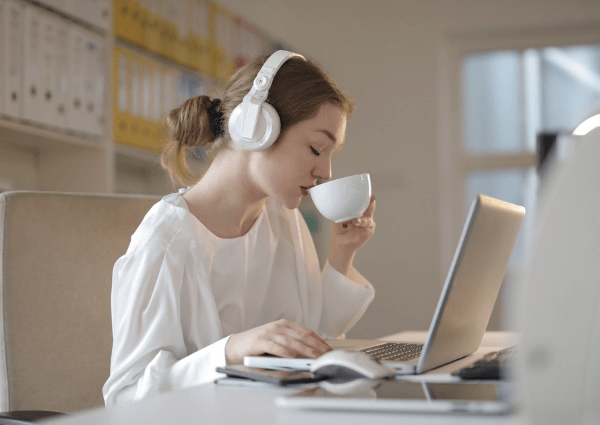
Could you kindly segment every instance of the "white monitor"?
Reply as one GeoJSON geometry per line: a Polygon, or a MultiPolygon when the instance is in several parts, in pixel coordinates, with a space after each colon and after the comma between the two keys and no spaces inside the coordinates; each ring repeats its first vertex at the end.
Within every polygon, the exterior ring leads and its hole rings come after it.
{"type": "Polygon", "coordinates": [[[521,335],[517,375],[523,391],[523,408],[530,424],[600,424],[600,128],[575,141],[573,150],[567,160],[555,163],[546,180],[534,228],[533,242],[519,290],[515,291],[519,315],[518,322],[521,335]]]}

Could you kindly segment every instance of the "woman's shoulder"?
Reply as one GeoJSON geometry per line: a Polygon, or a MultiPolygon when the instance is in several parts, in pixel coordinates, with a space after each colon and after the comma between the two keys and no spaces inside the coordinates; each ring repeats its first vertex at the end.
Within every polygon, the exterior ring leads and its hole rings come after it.
{"type": "Polygon", "coordinates": [[[180,193],[174,193],[166,196],[152,206],[131,238],[130,250],[150,245],[154,249],[166,248],[172,245],[176,238],[180,239],[188,237],[190,241],[193,240],[194,230],[194,223],[185,205],[185,201],[180,193]]]}

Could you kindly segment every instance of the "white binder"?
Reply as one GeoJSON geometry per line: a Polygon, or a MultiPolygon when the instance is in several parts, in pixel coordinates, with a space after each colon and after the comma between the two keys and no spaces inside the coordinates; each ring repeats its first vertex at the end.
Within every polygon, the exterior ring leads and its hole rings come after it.
{"type": "Polygon", "coordinates": [[[95,11],[96,15],[93,23],[103,29],[108,30],[111,28],[111,6],[112,0],[96,0],[97,4],[95,11]]]}
{"type": "Polygon", "coordinates": [[[95,49],[91,53],[90,63],[92,64],[92,85],[93,83],[91,102],[93,109],[91,118],[92,122],[89,130],[93,134],[101,136],[105,134],[105,125],[106,121],[105,112],[105,91],[107,87],[106,74],[106,70],[108,58],[106,47],[103,38],[96,34],[90,33],[90,39],[95,45],[95,49]]]}
{"type": "Polygon", "coordinates": [[[56,125],[61,128],[68,129],[70,119],[69,115],[71,107],[69,92],[70,87],[69,60],[69,35],[70,23],[62,19],[57,20],[56,43],[56,58],[57,62],[56,71],[56,86],[55,95],[56,99],[55,108],[56,125]]]}
{"type": "Polygon", "coordinates": [[[95,92],[98,61],[98,52],[99,48],[96,36],[88,30],[80,29],[84,38],[84,55],[83,78],[83,96],[82,96],[84,108],[83,109],[83,126],[82,130],[86,133],[91,134],[95,134],[96,126],[97,104],[96,106],[97,97],[95,92]]]}
{"type": "Polygon", "coordinates": [[[19,3],[12,0],[4,0],[4,21],[3,30],[4,48],[1,53],[0,59],[4,71],[2,75],[3,81],[3,96],[0,100],[3,105],[3,115],[15,118],[22,118],[23,114],[23,43],[24,27],[23,6],[19,3]]]}
{"type": "Polygon", "coordinates": [[[42,54],[42,30],[41,13],[35,6],[26,5],[24,13],[24,69],[23,118],[33,122],[40,122],[40,118],[42,101],[43,96],[41,84],[42,54]]]}
{"type": "Polygon", "coordinates": [[[163,116],[166,117],[172,109],[178,107],[178,102],[179,98],[178,93],[179,88],[178,73],[177,69],[170,67],[165,68],[165,73],[163,77],[163,89],[162,93],[164,97],[163,110],[163,116]]]}
{"type": "Polygon", "coordinates": [[[41,123],[50,126],[56,126],[57,120],[56,99],[57,77],[57,69],[58,65],[56,55],[56,41],[58,21],[55,17],[47,13],[40,13],[41,33],[41,64],[40,77],[41,77],[39,109],[39,119],[41,123]]]}
{"type": "Polygon", "coordinates": [[[78,132],[85,130],[84,123],[84,102],[83,104],[84,84],[85,38],[82,29],[75,25],[71,25],[69,29],[69,46],[68,50],[70,83],[69,86],[69,121],[68,129],[78,132]]]}

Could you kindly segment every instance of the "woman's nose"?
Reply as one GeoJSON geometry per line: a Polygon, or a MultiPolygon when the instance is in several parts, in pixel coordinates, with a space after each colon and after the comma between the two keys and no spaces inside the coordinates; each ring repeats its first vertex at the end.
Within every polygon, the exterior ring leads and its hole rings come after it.
{"type": "Polygon", "coordinates": [[[321,180],[326,181],[330,179],[331,179],[332,175],[331,174],[331,159],[327,158],[317,167],[313,170],[313,176],[321,180]]]}

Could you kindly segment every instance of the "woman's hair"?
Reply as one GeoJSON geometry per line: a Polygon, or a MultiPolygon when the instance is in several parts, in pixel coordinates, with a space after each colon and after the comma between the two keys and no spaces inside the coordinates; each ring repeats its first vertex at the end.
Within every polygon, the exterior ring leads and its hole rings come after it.
{"type": "MultiPolygon", "coordinates": [[[[188,186],[198,181],[201,176],[195,175],[187,161],[188,149],[201,148],[205,150],[210,161],[217,152],[231,143],[228,128],[229,118],[234,108],[242,102],[244,97],[251,89],[255,78],[269,55],[265,55],[250,62],[241,68],[229,79],[221,103],[215,107],[223,114],[221,134],[217,138],[211,127],[209,111],[213,103],[209,97],[203,95],[186,100],[181,106],[170,111],[167,117],[167,125],[168,139],[161,153],[161,165],[168,171],[173,183],[188,186]]],[[[353,101],[338,88],[328,75],[312,62],[297,58],[291,58],[284,63],[275,75],[266,100],[278,112],[281,122],[280,138],[293,125],[316,116],[324,105],[329,103],[338,106],[350,116],[355,108],[353,101]]]]}

